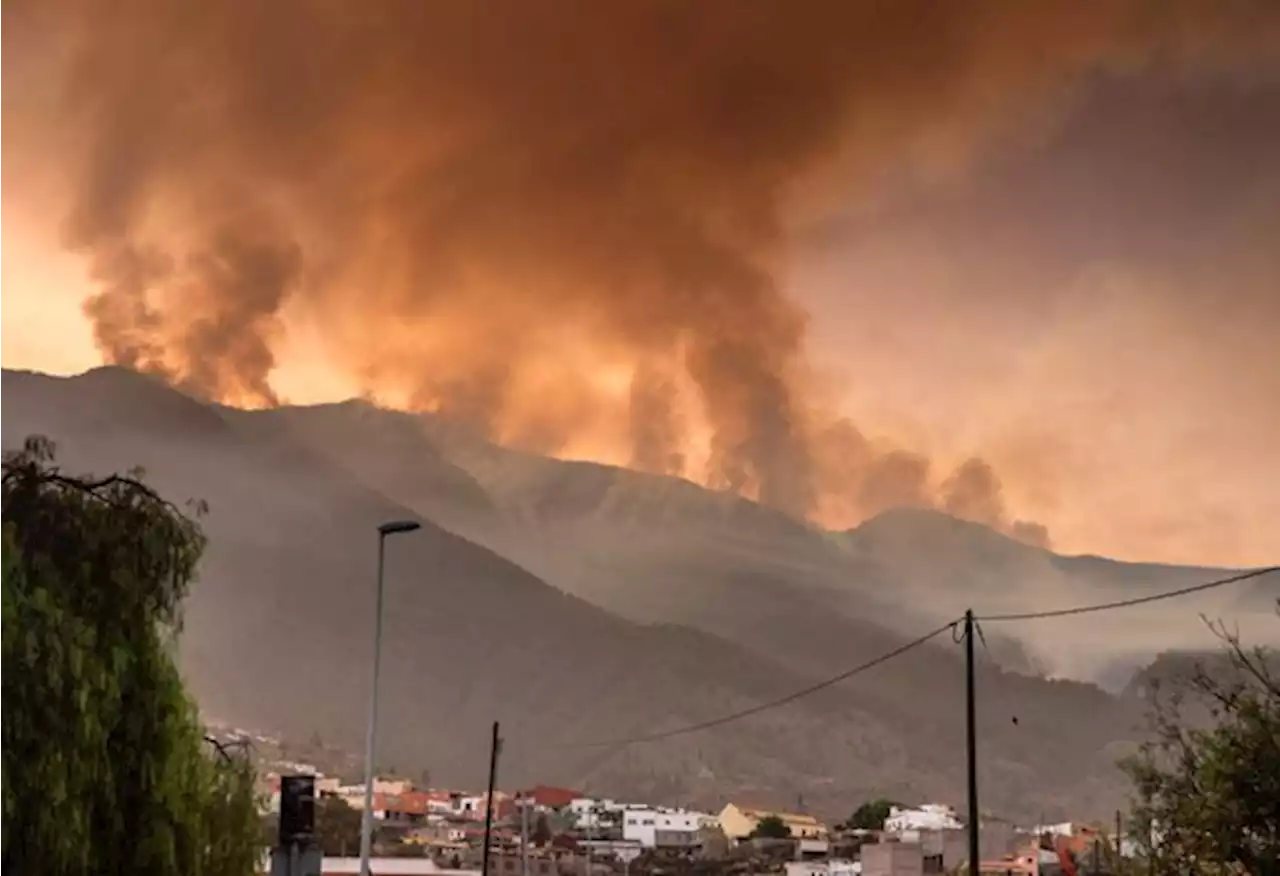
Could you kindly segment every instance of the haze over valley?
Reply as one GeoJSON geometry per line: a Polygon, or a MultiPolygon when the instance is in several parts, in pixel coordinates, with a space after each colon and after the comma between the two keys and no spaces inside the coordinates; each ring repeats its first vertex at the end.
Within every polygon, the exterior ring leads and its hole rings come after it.
{"type": "MultiPolygon", "coordinates": [[[[207,713],[222,720],[358,748],[369,646],[374,526],[387,518],[418,517],[427,528],[389,548],[383,742],[387,761],[460,783],[480,780],[489,721],[500,717],[510,745],[503,772],[511,781],[556,780],[708,805],[733,795],[838,807],[869,793],[958,800],[963,789],[963,660],[949,633],[865,674],[782,708],[706,731],[630,746],[583,745],[662,732],[764,702],[877,656],[973,607],[981,613],[1072,605],[1164,590],[1221,574],[1219,569],[1127,564],[1057,555],[930,510],[889,511],[850,531],[825,531],[748,500],[674,478],[511,451],[454,428],[442,419],[377,409],[365,402],[251,411],[202,403],[134,371],[108,367],[70,378],[4,371],[4,447],[30,434],[57,436],[60,462],[71,471],[118,471],[141,465],[148,481],[172,497],[205,499],[210,543],[202,576],[188,607],[181,659],[207,713]]],[[[1113,761],[1141,734],[1144,703],[1118,694],[1134,672],[1165,649],[1210,646],[1213,640],[1195,613],[1231,618],[1247,636],[1274,636],[1278,584],[1262,579],[1105,620],[989,625],[981,677],[984,789],[994,811],[1106,811],[1124,790],[1113,761]],[[1084,680],[1106,681],[1112,694],[1084,680]]]]}

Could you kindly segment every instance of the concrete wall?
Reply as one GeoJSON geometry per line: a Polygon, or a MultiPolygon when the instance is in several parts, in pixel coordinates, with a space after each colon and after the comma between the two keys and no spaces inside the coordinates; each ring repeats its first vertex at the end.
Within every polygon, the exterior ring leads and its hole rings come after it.
{"type": "Polygon", "coordinates": [[[917,843],[888,842],[861,846],[862,876],[923,876],[923,851],[921,845],[917,843]]]}
{"type": "MultiPolygon", "coordinates": [[[[966,829],[935,832],[928,838],[922,837],[922,843],[925,848],[925,854],[943,854],[943,868],[949,871],[957,867],[968,863],[968,839],[966,829]]],[[[979,832],[979,848],[981,861],[999,860],[1002,856],[1016,851],[1016,839],[1012,826],[1005,824],[990,824],[982,827],[979,832]]]]}

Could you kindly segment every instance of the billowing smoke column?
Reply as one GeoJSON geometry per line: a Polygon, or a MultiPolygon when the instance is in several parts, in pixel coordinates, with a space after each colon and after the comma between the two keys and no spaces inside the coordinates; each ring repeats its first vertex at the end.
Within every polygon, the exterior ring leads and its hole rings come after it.
{"type": "Polygon", "coordinates": [[[710,434],[705,480],[803,515],[832,502],[856,514],[895,504],[935,505],[1003,525],[999,480],[981,460],[968,463],[938,487],[925,460],[906,452],[872,452],[855,429],[815,411],[804,386],[804,316],[775,282],[792,211],[821,209],[816,180],[837,181],[846,195],[868,176],[931,161],[954,162],[1001,133],[1021,109],[1056,92],[1076,74],[1149,61],[1219,63],[1217,47],[1263,46],[1268,2],[1072,2],[809,0],[803,3],[741,3],[734,0],[505,3],[314,0],[307,2],[119,0],[9,6],[7,55],[56,60],[66,77],[49,153],[76,183],[66,242],[88,256],[100,291],[86,306],[105,358],[159,373],[188,389],[234,402],[272,404],[271,376],[286,308],[319,326],[332,356],[373,391],[394,391],[416,408],[441,410],[512,440],[552,451],[595,415],[598,372],[631,374],[632,462],[654,472],[694,473],[687,439],[691,408],[710,434]]]}

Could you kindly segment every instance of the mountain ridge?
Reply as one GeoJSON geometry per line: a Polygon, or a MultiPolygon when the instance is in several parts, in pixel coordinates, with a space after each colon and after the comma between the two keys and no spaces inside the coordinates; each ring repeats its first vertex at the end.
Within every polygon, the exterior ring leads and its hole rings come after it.
{"type": "MultiPolygon", "coordinates": [[[[651,745],[584,751],[552,743],[644,735],[759,704],[856,664],[956,615],[935,592],[923,606],[910,604],[932,574],[851,533],[826,533],[743,500],[618,469],[532,457],[443,432],[442,425],[357,402],[250,412],[201,404],[153,380],[114,369],[85,380],[4,371],[4,446],[13,447],[32,431],[47,434],[63,447],[68,461],[102,471],[142,464],[166,493],[210,499],[210,551],[193,599],[183,661],[203,702],[219,715],[358,738],[362,721],[373,525],[389,516],[417,515],[427,528],[388,545],[387,754],[438,768],[442,760],[459,762],[459,779],[474,779],[483,762],[484,728],[496,716],[511,730],[511,773],[664,798],[711,801],[739,793],[782,804],[801,792],[816,805],[843,806],[872,791],[962,801],[962,672],[957,648],[940,638],[833,690],[716,730],[651,745]]],[[[1106,812],[1123,790],[1112,756],[1137,739],[1138,711],[1090,684],[1013,673],[999,663],[1036,673],[1041,633],[1028,644],[991,629],[982,667],[985,792],[993,809],[1106,812]],[[1000,641],[1025,654],[995,654],[1000,641]]]]}

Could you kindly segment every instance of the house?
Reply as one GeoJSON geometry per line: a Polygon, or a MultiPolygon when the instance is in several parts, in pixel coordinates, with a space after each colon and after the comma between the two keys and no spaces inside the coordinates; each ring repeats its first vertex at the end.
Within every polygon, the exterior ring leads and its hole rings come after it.
{"type": "Polygon", "coordinates": [[[740,841],[750,837],[762,820],[771,816],[780,820],[787,826],[793,840],[827,841],[829,828],[811,815],[745,808],[729,802],[719,814],[719,823],[726,836],[733,841],[740,841]]]}
{"type": "Polygon", "coordinates": [[[587,797],[579,797],[570,801],[568,811],[572,814],[574,823],[579,829],[588,830],[601,830],[613,824],[615,820],[613,814],[624,807],[610,799],[599,799],[587,797]]]}
{"type": "Polygon", "coordinates": [[[892,841],[866,845],[860,849],[861,867],[861,876],[924,876],[924,854],[920,843],[892,841]]]}
{"type": "Polygon", "coordinates": [[[622,862],[628,862],[636,860],[643,853],[643,848],[640,844],[633,841],[610,839],[596,839],[592,840],[579,840],[577,844],[579,853],[584,853],[597,861],[604,859],[612,858],[622,862]]]}
{"type": "Polygon", "coordinates": [[[624,840],[637,842],[645,848],[695,848],[701,844],[701,829],[714,821],[713,817],[704,813],[672,809],[643,807],[625,809],[622,814],[622,836],[624,840]]]}
{"type": "Polygon", "coordinates": [[[916,809],[895,806],[891,807],[889,816],[884,820],[883,832],[893,835],[900,835],[911,831],[934,830],[957,830],[963,827],[952,808],[943,804],[925,804],[916,809]]]}
{"type": "MultiPolygon", "coordinates": [[[[886,833],[881,835],[881,842],[864,844],[860,850],[864,876],[912,876],[918,871],[927,875],[967,871],[969,862],[968,833],[962,829],[924,829],[907,830],[901,835],[917,837],[909,840],[886,833]]],[[[1036,874],[1035,854],[1028,858],[1009,825],[1001,822],[983,826],[979,832],[979,865],[983,873],[1014,874],[1036,874]]]]}
{"type": "Polygon", "coordinates": [[[786,876],[860,876],[862,866],[860,861],[833,859],[827,860],[805,861],[789,861],[784,864],[786,876]]]}
{"type": "MultiPolygon", "coordinates": [[[[455,812],[466,818],[474,820],[484,820],[488,803],[488,798],[487,794],[458,796],[455,812]]],[[[514,810],[514,802],[512,796],[502,791],[495,791],[493,797],[493,806],[492,810],[494,818],[501,818],[511,814],[514,810]]]]}
{"type": "Polygon", "coordinates": [[[425,822],[430,811],[430,796],[423,792],[407,791],[400,794],[375,793],[373,801],[373,817],[389,823],[408,824],[420,824],[425,822]]]}
{"type": "MultiPolygon", "coordinates": [[[[397,874],[397,876],[480,876],[480,870],[458,870],[442,869],[429,858],[407,858],[379,857],[370,859],[369,872],[375,876],[384,876],[384,874],[397,874]]],[[[361,860],[357,857],[324,857],[321,862],[320,876],[330,876],[330,874],[359,874],[361,860]]]]}
{"type": "MultiPolygon", "coordinates": [[[[363,809],[366,786],[363,784],[341,785],[335,791],[329,792],[342,798],[350,805],[358,809],[363,809]]],[[[393,780],[375,779],[373,786],[373,795],[400,795],[412,790],[412,783],[404,780],[393,780]]]]}
{"type": "Polygon", "coordinates": [[[531,789],[519,792],[517,796],[523,800],[532,802],[535,808],[553,810],[557,810],[569,807],[572,802],[583,797],[580,791],[543,785],[538,785],[531,789]]]}
{"type": "Polygon", "coordinates": [[[425,801],[428,814],[434,816],[445,816],[455,812],[455,794],[446,790],[425,790],[412,792],[417,794],[421,794],[425,801]]]}

